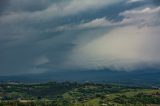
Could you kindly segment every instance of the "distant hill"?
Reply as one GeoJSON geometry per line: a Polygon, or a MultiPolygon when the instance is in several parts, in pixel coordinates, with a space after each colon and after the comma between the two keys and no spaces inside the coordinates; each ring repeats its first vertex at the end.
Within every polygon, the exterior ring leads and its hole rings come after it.
{"type": "Polygon", "coordinates": [[[64,71],[52,72],[52,71],[41,74],[32,74],[17,76],[1,76],[0,79],[1,82],[6,81],[12,81],[29,82],[41,82],[56,81],[60,82],[67,81],[72,81],[83,82],[87,81],[103,83],[117,83],[131,85],[137,85],[144,86],[142,85],[149,86],[160,86],[160,70],[158,69],[157,69],[147,68],[149,69],[137,70],[129,72],[121,71],[114,71],[107,69],[97,70],[79,71],[64,71]]]}

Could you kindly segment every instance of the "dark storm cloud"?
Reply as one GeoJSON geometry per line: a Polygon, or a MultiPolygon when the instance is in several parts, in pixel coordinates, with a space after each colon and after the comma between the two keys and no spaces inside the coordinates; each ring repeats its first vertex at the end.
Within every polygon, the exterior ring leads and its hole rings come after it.
{"type": "Polygon", "coordinates": [[[11,0],[2,0],[2,2],[5,1],[3,4],[8,2],[8,4],[6,10],[9,11],[19,12],[20,11],[29,11],[27,12],[41,11],[47,8],[53,4],[57,4],[64,1],[65,0],[33,0],[35,1],[29,0],[13,0],[15,1],[11,0]]]}
{"type": "MultiPolygon", "coordinates": [[[[139,1],[126,2],[126,0],[63,0],[5,0],[1,0],[0,3],[0,59],[0,74],[13,74],[36,73],[41,73],[46,71],[55,70],[60,70],[76,68],[74,65],[70,65],[76,60],[71,61],[67,61],[74,50],[91,42],[107,33],[111,30],[119,26],[119,22],[120,24],[128,14],[119,15],[125,11],[130,10],[141,7],[142,8],[146,6],[147,2],[145,1],[137,2],[139,1]]],[[[81,55],[77,56],[77,60],[78,59],[81,55]]],[[[89,63],[84,62],[85,65],[89,63]]],[[[87,54],[86,59],[89,57],[87,54]]],[[[85,58],[84,55],[81,59],[85,58]]],[[[82,68],[87,66],[82,66],[82,68]]],[[[97,63],[97,61],[94,62],[97,63]]]]}
{"type": "Polygon", "coordinates": [[[9,2],[9,0],[1,0],[0,3],[0,16],[2,14],[6,7],[9,2]]]}
{"type": "Polygon", "coordinates": [[[153,0],[153,3],[158,6],[159,4],[160,6],[160,0],[153,0]]]}

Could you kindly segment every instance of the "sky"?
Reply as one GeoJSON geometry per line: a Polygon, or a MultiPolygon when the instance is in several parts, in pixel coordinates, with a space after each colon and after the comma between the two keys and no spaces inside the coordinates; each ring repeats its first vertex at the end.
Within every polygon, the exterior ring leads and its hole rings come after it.
{"type": "Polygon", "coordinates": [[[160,0],[0,0],[0,75],[11,75],[28,74],[32,73],[35,74],[44,73],[49,71],[90,70],[98,70],[103,68],[107,68],[116,71],[132,71],[148,67],[159,68],[160,64],[160,0]]]}

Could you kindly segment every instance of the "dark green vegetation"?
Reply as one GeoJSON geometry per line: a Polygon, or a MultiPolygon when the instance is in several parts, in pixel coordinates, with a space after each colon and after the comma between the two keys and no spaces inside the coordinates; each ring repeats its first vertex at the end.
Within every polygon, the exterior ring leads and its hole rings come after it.
{"type": "Polygon", "coordinates": [[[37,84],[30,84],[10,83],[0,84],[0,106],[160,106],[160,90],[157,88],[130,87],[126,86],[102,84],[86,83],[83,84],[66,82],[62,83],[50,82],[51,83],[37,84]]]}

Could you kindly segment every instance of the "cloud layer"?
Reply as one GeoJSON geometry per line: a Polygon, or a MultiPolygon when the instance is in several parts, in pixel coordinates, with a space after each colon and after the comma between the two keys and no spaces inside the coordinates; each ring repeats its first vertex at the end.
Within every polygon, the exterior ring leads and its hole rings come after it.
{"type": "Polygon", "coordinates": [[[84,45],[81,45],[73,50],[73,53],[70,58],[72,62],[71,61],[70,65],[76,64],[75,65],[80,68],[83,67],[91,69],[94,67],[95,68],[100,67],[98,68],[102,68],[104,67],[113,69],[118,70],[124,70],[128,71],[138,69],[136,68],[144,67],[144,65],[149,66],[154,66],[154,64],[159,64],[160,62],[160,51],[159,47],[160,43],[158,43],[160,38],[159,33],[160,33],[159,16],[160,11],[160,7],[152,8],[145,7],[145,8],[140,9],[128,10],[118,14],[124,17],[123,21],[112,23],[114,22],[109,22],[105,19],[104,18],[91,21],[90,24],[86,23],[92,28],[96,25],[91,23],[96,22],[99,27],[99,22],[101,27],[105,26],[114,26],[114,28],[100,37],[91,41],[84,45]]]}
{"type": "Polygon", "coordinates": [[[160,49],[157,47],[160,45],[159,41],[160,25],[159,16],[160,12],[159,1],[153,0],[87,0],[37,0],[1,0],[0,3],[0,75],[33,73],[42,73],[48,71],[73,70],[82,69],[84,70],[89,69],[110,68],[116,70],[121,70],[121,69],[129,71],[141,67],[150,66],[154,67],[160,63],[160,49]]]}

